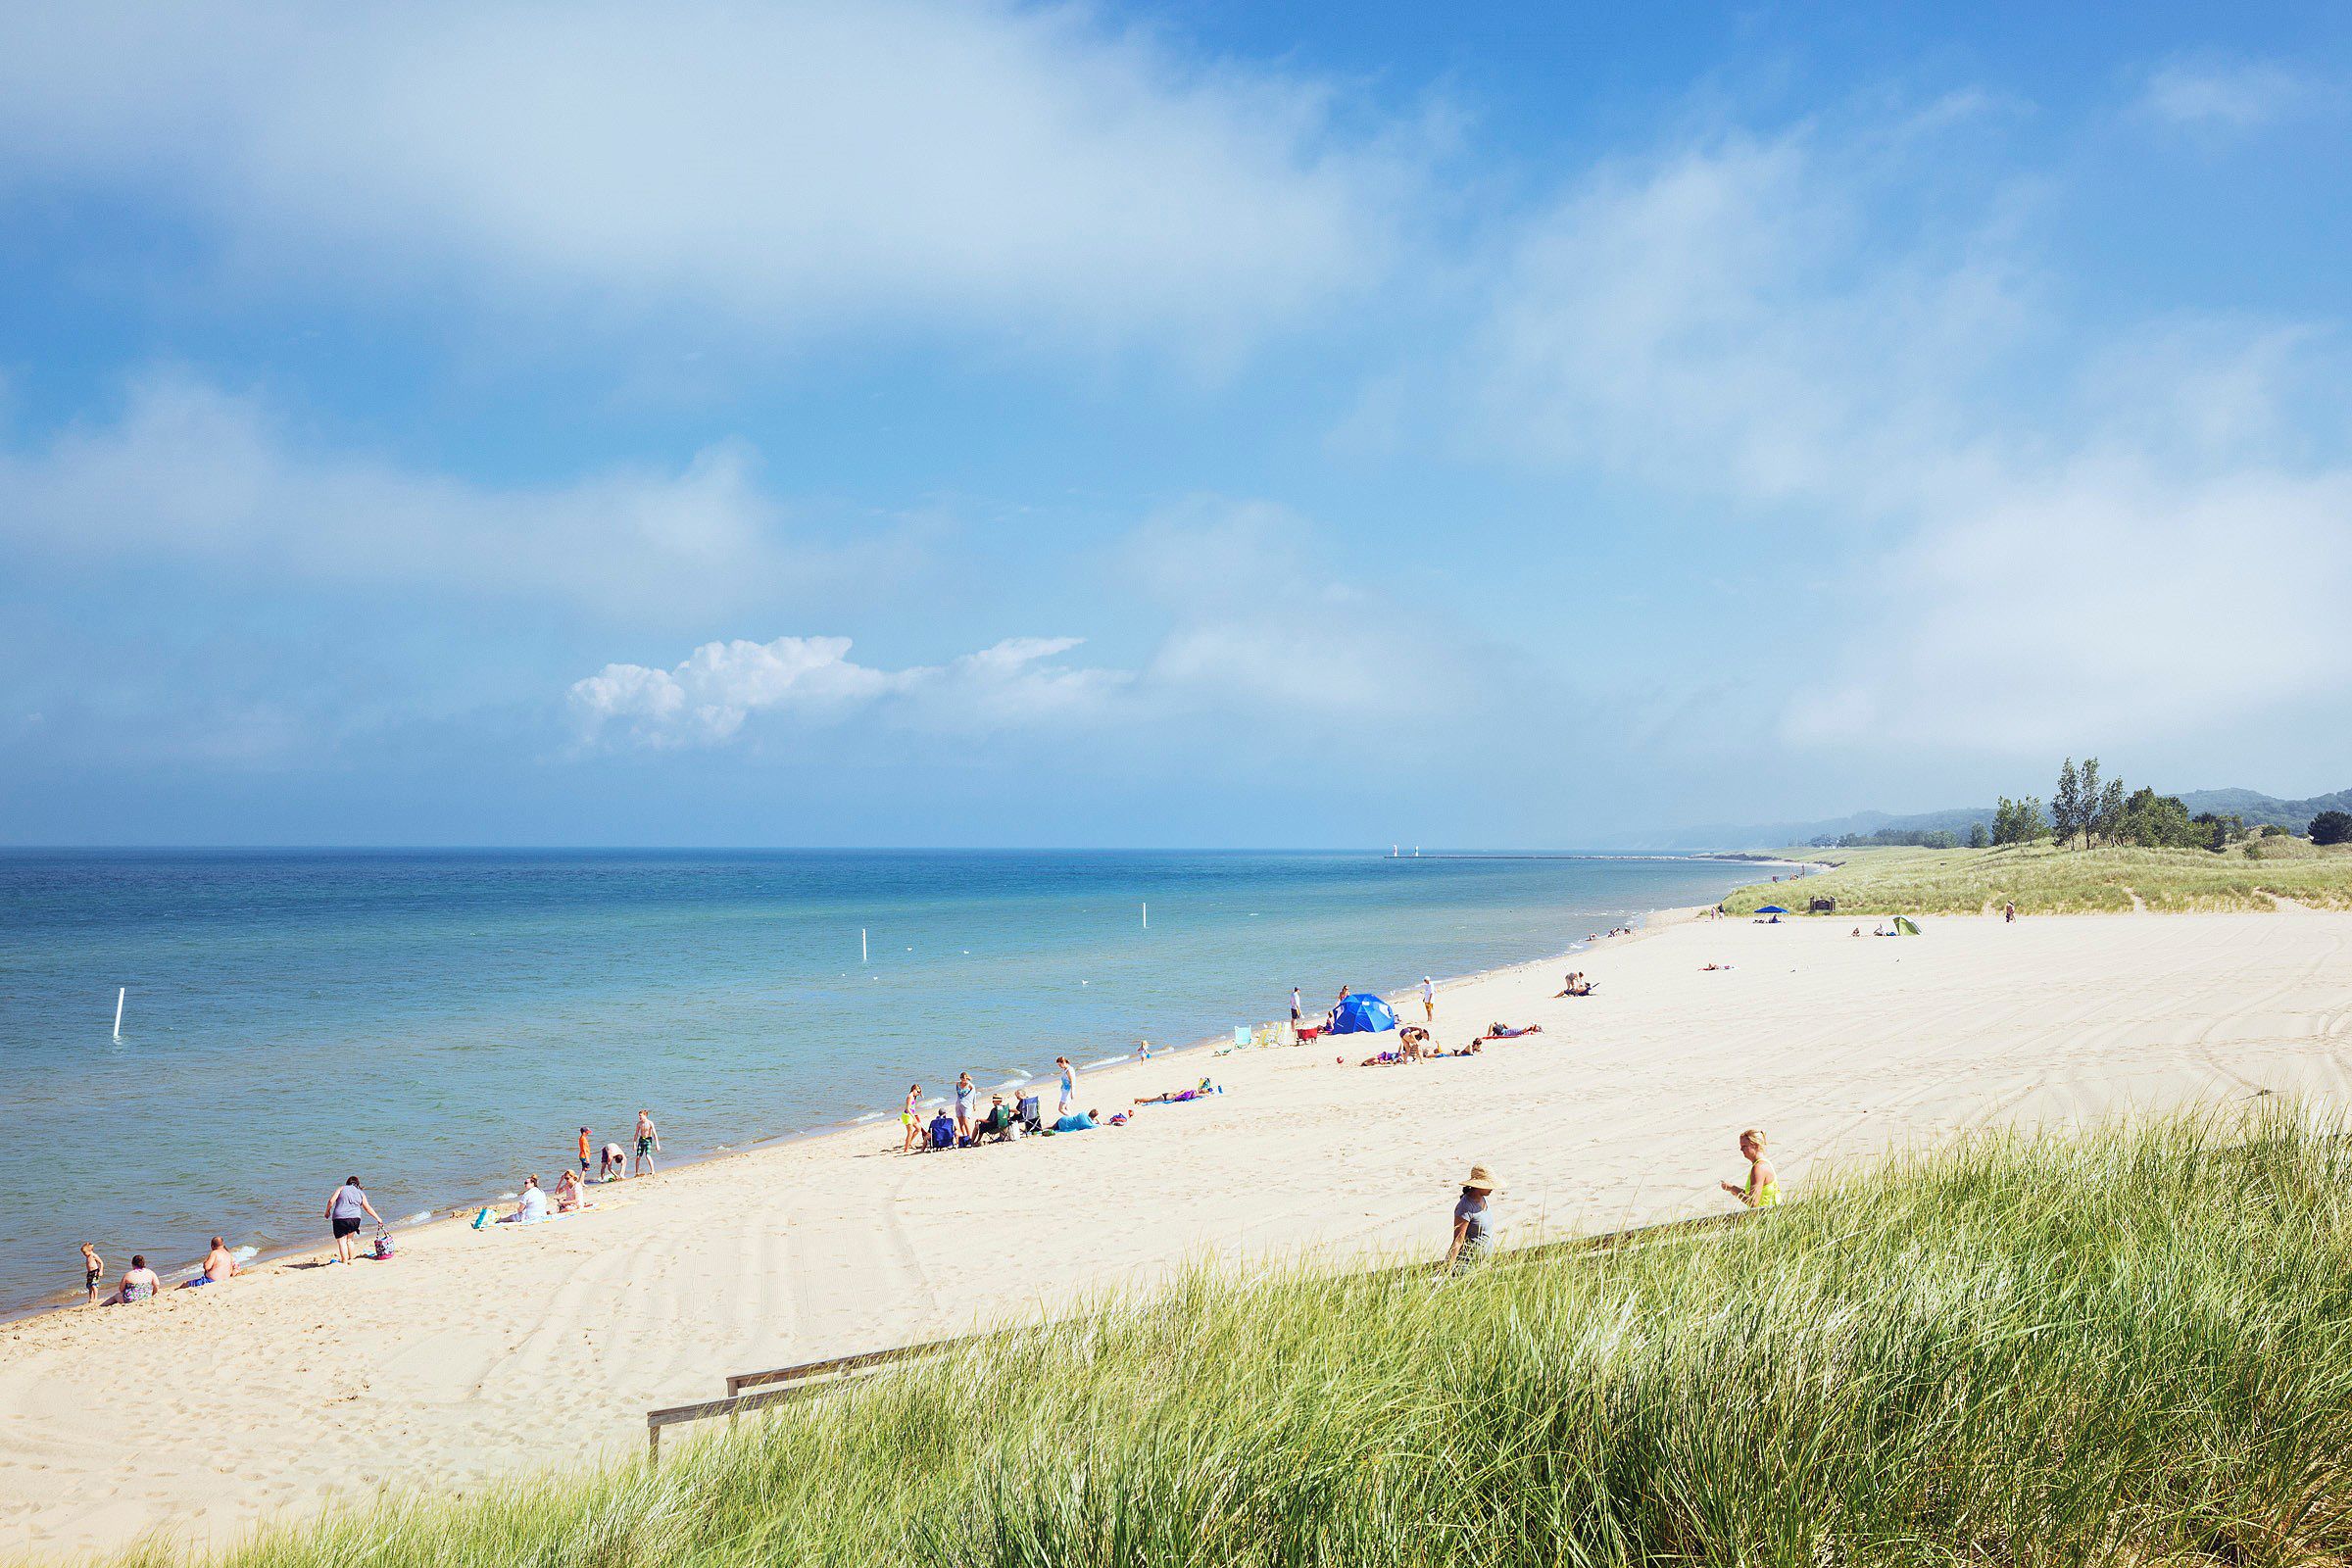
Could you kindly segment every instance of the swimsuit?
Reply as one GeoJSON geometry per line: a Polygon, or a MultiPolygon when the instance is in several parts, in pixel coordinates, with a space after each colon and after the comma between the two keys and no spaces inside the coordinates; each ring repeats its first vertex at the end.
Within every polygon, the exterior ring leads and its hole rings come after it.
{"type": "Polygon", "coordinates": [[[1763,1208],[1777,1205],[1779,1199],[1777,1180],[1765,1182],[1754,1195],[1752,1207],[1763,1208]]]}
{"type": "Polygon", "coordinates": [[[650,1151],[653,1141],[652,1134],[640,1134],[636,1141],[636,1152],[641,1155],[645,1154],[650,1151]]]}
{"type": "Polygon", "coordinates": [[[92,1288],[100,1281],[103,1275],[102,1267],[85,1267],[85,1289],[92,1288]]]}

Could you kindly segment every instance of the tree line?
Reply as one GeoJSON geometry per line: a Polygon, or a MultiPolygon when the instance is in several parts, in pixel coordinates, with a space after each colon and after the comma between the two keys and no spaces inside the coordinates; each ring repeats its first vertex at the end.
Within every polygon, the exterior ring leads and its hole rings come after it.
{"type": "MultiPolygon", "coordinates": [[[[2114,846],[2203,849],[2217,853],[2255,834],[2237,813],[2189,812],[2180,797],[2159,795],[2149,786],[2128,791],[2121,777],[2103,777],[2098,759],[2089,757],[2079,766],[2070,756],[2062,764],[2052,799],[1999,797],[1989,828],[1981,820],[1968,825],[1965,844],[1977,849],[2052,840],[2067,850],[2114,846]]],[[[1912,847],[1954,849],[1964,841],[1951,829],[1888,829],[1816,837],[1810,842],[1817,848],[1912,847]]],[[[2332,809],[2317,813],[2307,831],[2312,842],[2323,846],[2352,842],[2352,813],[2332,809]]],[[[2286,830],[2267,824],[2258,831],[2267,837],[2286,830]]]]}

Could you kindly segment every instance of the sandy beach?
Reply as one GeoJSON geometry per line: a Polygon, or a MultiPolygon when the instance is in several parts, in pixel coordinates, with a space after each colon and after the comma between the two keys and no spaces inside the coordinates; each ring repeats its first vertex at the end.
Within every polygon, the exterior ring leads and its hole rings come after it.
{"type": "MultiPolygon", "coordinates": [[[[1930,920],[1921,939],[1853,940],[1850,920],[1758,924],[1667,918],[1574,960],[1600,983],[1593,998],[1558,1001],[1560,962],[1498,971],[1442,989],[1435,1033],[1451,1047],[1496,1020],[1544,1029],[1471,1058],[1364,1070],[1365,1037],[1212,1057],[1194,1053],[1088,1075],[1080,1099],[1104,1112],[1210,1074],[1228,1092],[1203,1103],[1143,1107],[1130,1127],[950,1154],[901,1157],[895,1119],[593,1190],[592,1211],[534,1228],[429,1227],[403,1235],[396,1259],[345,1268],[298,1257],[150,1306],[57,1312],[0,1327],[0,1552],[53,1560],[169,1529],[193,1544],[224,1544],[259,1522],[391,1489],[460,1490],[485,1478],[639,1452],[648,1407],[717,1396],[725,1374],[905,1342],[1046,1309],[1097,1287],[1153,1281],[1199,1256],[1240,1260],[1311,1248],[1347,1254],[1440,1252],[1455,1181],[1474,1159],[1494,1166],[1510,1188],[1497,1206],[1506,1242],[1724,1210],[1740,1126],[1768,1127],[1785,1191],[1801,1198],[1809,1173],[1982,1124],[2070,1122],[2194,1100],[2230,1102],[2267,1091],[2341,1097],[2352,1082],[2352,914],[2281,913],[1930,920]]],[[[567,1130],[558,1109],[535,1167],[552,1186],[567,1130]]]]}

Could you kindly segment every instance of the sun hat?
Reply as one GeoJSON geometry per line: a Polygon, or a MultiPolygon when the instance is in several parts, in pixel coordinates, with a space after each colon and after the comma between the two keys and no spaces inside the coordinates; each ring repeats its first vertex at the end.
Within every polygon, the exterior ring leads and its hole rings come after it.
{"type": "Polygon", "coordinates": [[[1492,1192],[1500,1190],[1500,1184],[1495,1180],[1488,1167],[1483,1164],[1473,1164],[1468,1177],[1462,1185],[1469,1188],[1492,1192]]]}

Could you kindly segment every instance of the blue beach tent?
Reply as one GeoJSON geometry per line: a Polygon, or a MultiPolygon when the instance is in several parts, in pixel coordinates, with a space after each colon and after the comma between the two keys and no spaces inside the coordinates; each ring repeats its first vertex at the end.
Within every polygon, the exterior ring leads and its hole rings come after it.
{"type": "Polygon", "coordinates": [[[1397,1028],[1397,1020],[1393,1010],[1382,999],[1366,994],[1354,994],[1340,1003],[1334,1010],[1329,1033],[1337,1035],[1363,1032],[1385,1032],[1397,1028]]]}

